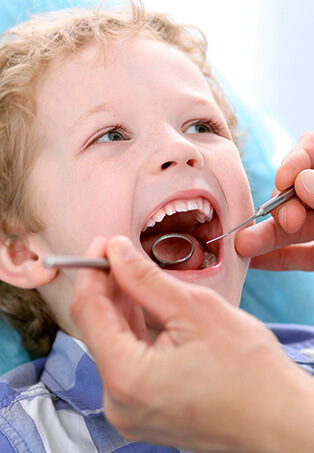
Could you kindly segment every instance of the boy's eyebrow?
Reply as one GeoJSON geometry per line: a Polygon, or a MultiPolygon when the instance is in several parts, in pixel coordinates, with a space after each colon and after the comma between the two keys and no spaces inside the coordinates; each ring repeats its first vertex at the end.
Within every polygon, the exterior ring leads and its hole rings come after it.
{"type": "Polygon", "coordinates": [[[196,106],[201,106],[215,108],[219,108],[214,99],[210,99],[206,96],[195,95],[191,95],[190,97],[189,95],[189,101],[190,103],[195,105],[196,106]]]}
{"type": "Polygon", "coordinates": [[[67,136],[74,132],[76,128],[80,126],[86,119],[88,119],[95,114],[98,113],[109,111],[111,110],[111,103],[105,102],[107,103],[102,103],[92,107],[83,112],[78,118],[76,118],[72,125],[68,128],[67,132],[67,136]]]}
{"type": "MultiPolygon", "coordinates": [[[[79,117],[75,119],[72,125],[68,128],[67,132],[67,136],[71,135],[84,121],[88,119],[95,114],[112,110],[112,102],[104,102],[106,103],[101,103],[88,109],[82,113],[79,117]]],[[[212,100],[205,96],[193,95],[188,95],[187,99],[189,100],[190,104],[194,104],[196,106],[203,106],[212,108],[219,109],[214,99],[212,100]]]]}

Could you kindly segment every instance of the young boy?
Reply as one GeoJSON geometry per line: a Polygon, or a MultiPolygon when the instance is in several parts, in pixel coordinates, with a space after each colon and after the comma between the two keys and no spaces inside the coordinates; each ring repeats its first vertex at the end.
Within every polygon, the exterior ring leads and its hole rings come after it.
{"type": "MultiPolygon", "coordinates": [[[[89,355],[69,314],[69,306],[73,293],[75,274],[73,270],[46,269],[42,260],[49,253],[81,255],[96,236],[112,237],[120,233],[130,238],[140,252],[149,254],[150,239],[166,232],[189,233],[201,252],[200,262],[191,261],[182,268],[168,271],[180,279],[213,288],[233,305],[238,306],[249,259],[237,255],[232,236],[210,248],[205,247],[205,240],[240,223],[252,213],[253,208],[248,182],[234,140],[236,136],[236,121],[212,75],[205,57],[206,45],[204,38],[160,15],[146,12],[134,6],[126,13],[110,13],[100,10],[56,13],[22,24],[3,38],[0,54],[1,150],[1,250],[0,255],[1,309],[20,332],[28,349],[37,356],[50,354],[44,358],[22,366],[4,376],[1,383],[0,451],[82,451],[174,451],[142,444],[131,444],[117,433],[106,420],[102,407],[102,388],[93,359],[89,355]]],[[[123,308],[131,323],[142,322],[143,313],[131,305],[111,278],[110,292],[123,302],[123,308]]],[[[151,330],[158,329],[158,321],[146,316],[145,321],[151,330]]]]}

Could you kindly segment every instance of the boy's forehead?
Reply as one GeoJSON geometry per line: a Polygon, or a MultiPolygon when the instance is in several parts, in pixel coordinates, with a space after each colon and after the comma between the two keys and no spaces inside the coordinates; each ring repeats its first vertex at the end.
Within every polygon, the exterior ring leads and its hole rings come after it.
{"type": "Polygon", "coordinates": [[[75,115],[84,115],[87,108],[90,110],[97,109],[99,105],[109,104],[128,94],[128,100],[141,98],[144,92],[150,90],[149,94],[152,99],[156,94],[153,88],[157,86],[170,93],[191,92],[191,97],[197,98],[202,95],[211,102],[216,104],[209,85],[200,70],[190,58],[181,51],[166,43],[138,36],[123,43],[115,43],[108,46],[105,53],[101,47],[93,43],[74,55],[64,55],[52,64],[40,82],[37,89],[38,113],[46,116],[52,114],[47,109],[47,105],[70,112],[74,111],[75,115]]]}
{"type": "Polygon", "coordinates": [[[131,83],[141,74],[159,80],[179,76],[181,84],[195,82],[202,86],[210,94],[210,88],[200,69],[183,51],[163,42],[143,37],[136,37],[124,42],[111,43],[104,49],[100,44],[92,43],[75,54],[64,54],[54,60],[39,81],[37,93],[41,93],[45,90],[51,91],[52,86],[60,87],[59,78],[66,78],[69,82],[69,86],[75,87],[74,83],[78,84],[86,82],[84,75],[91,77],[101,71],[107,81],[113,72],[117,75],[128,77],[131,83]]]}

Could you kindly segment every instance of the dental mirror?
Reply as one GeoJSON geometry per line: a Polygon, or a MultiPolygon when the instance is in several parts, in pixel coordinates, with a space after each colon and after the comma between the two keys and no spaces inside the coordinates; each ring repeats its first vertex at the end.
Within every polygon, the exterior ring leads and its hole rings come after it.
{"type": "Polygon", "coordinates": [[[194,251],[194,245],[191,239],[183,234],[175,233],[170,233],[164,235],[160,237],[153,243],[151,252],[156,262],[162,267],[177,265],[183,263],[189,259],[193,255],[194,251]]]}

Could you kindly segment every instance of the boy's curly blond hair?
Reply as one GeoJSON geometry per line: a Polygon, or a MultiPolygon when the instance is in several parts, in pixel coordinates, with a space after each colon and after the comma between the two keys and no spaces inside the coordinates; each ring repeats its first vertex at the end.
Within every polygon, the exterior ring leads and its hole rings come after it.
{"type": "MultiPolygon", "coordinates": [[[[99,6],[94,9],[72,9],[36,16],[3,34],[0,43],[0,237],[4,242],[27,237],[27,233],[37,233],[43,230],[44,226],[41,222],[32,203],[29,179],[38,150],[36,144],[36,82],[49,68],[52,62],[66,55],[76,54],[85,47],[91,44],[99,44],[100,50],[105,54],[107,46],[118,41],[132,38],[138,34],[167,43],[181,50],[197,65],[210,84],[216,100],[223,112],[234,139],[236,139],[236,119],[212,73],[211,68],[206,58],[207,46],[206,37],[194,27],[176,24],[164,14],[145,11],[141,3],[137,4],[131,1],[129,7],[119,11],[105,11],[99,6]]],[[[7,319],[20,333],[25,346],[33,355],[44,355],[48,353],[57,329],[55,322],[37,291],[16,288],[0,281],[0,309],[7,319]]]]}

